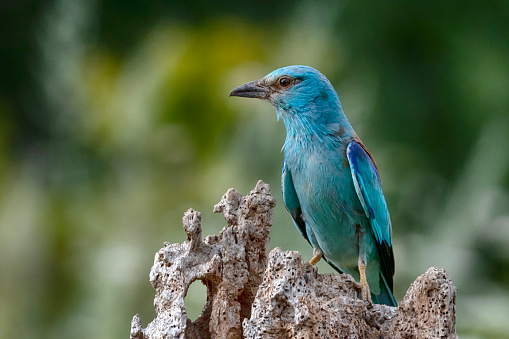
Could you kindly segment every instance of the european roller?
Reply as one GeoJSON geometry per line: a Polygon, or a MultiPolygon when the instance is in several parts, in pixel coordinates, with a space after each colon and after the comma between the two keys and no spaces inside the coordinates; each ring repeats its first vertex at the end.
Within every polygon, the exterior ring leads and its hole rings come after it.
{"type": "Polygon", "coordinates": [[[278,119],[282,119],[286,128],[286,139],[283,147],[284,153],[281,182],[284,203],[298,229],[313,248],[313,258],[309,261],[313,266],[323,257],[337,272],[350,274],[359,282],[362,299],[392,306],[397,306],[393,293],[394,258],[391,238],[392,231],[389,213],[383,193],[377,168],[373,157],[356,134],[344,113],[338,95],[326,77],[316,70],[307,66],[289,66],[275,70],[261,79],[244,84],[231,91],[230,96],[256,98],[269,101],[275,109],[278,119]]]}

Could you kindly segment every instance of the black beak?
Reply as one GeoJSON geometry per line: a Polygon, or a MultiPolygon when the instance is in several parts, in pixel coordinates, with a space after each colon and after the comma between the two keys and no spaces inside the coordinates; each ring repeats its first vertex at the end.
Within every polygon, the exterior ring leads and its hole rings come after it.
{"type": "Polygon", "coordinates": [[[268,99],[271,93],[270,87],[261,84],[260,80],[256,80],[239,86],[232,90],[229,95],[230,96],[244,97],[251,98],[268,99]]]}

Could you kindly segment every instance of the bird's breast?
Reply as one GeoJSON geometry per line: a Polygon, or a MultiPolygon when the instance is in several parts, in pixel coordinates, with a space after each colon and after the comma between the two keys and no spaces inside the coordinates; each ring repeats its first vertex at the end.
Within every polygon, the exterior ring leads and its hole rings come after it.
{"type": "Polygon", "coordinates": [[[295,188],[307,226],[311,228],[322,250],[328,258],[338,258],[340,262],[346,262],[355,266],[358,254],[358,244],[356,234],[358,225],[367,222],[355,190],[349,165],[345,151],[340,147],[333,149],[315,149],[293,154],[286,154],[287,164],[290,168],[295,188]]]}
{"type": "Polygon", "coordinates": [[[287,162],[291,170],[294,183],[301,205],[310,211],[308,218],[347,218],[354,214],[354,199],[357,199],[349,165],[343,145],[339,145],[338,147],[330,149],[326,148],[318,148],[297,152],[287,155],[287,162]],[[327,216],[323,216],[322,213],[331,213],[327,216]]]}

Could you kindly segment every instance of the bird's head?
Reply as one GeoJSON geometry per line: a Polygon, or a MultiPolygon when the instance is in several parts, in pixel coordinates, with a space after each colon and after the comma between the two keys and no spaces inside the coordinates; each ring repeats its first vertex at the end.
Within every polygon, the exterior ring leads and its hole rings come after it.
{"type": "Polygon", "coordinates": [[[332,122],[342,109],[336,92],[331,84],[325,76],[315,69],[307,66],[297,66],[299,65],[280,68],[270,73],[261,79],[241,85],[231,91],[230,96],[254,98],[262,99],[270,101],[275,108],[278,115],[284,118],[292,118],[309,119],[315,122],[322,121],[332,122]]]}

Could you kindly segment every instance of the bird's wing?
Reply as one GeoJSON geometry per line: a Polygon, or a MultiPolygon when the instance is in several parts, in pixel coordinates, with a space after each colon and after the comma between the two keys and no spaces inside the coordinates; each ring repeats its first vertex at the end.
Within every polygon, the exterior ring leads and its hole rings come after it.
{"type": "Polygon", "coordinates": [[[370,222],[374,234],[381,263],[382,272],[391,290],[393,285],[394,265],[394,260],[391,237],[392,233],[390,218],[385,199],[383,193],[377,169],[369,153],[360,142],[354,140],[349,143],[347,150],[347,155],[349,162],[355,189],[364,211],[370,222]]]}
{"type": "Polygon", "coordinates": [[[310,243],[310,241],[307,235],[305,223],[302,217],[302,212],[299,200],[294,186],[292,177],[291,172],[286,163],[286,158],[283,163],[281,184],[282,186],[283,201],[285,206],[290,213],[296,226],[302,234],[305,239],[310,243]]]}

